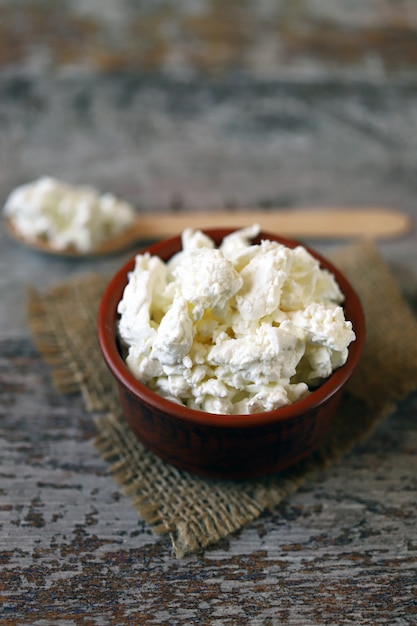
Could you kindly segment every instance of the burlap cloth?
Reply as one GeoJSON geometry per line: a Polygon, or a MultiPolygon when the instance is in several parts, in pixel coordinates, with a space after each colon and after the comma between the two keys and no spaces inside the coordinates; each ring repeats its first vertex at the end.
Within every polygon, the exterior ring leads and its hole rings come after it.
{"type": "Polygon", "coordinates": [[[390,271],[371,242],[358,242],[342,248],[332,255],[332,260],[345,274],[355,287],[362,300],[367,320],[367,340],[364,355],[343,399],[337,416],[324,444],[313,455],[289,469],[265,478],[235,482],[205,479],[178,470],[165,463],[144,448],[130,432],[120,411],[113,381],[104,363],[97,343],[96,316],[100,297],[108,281],[107,277],[92,275],[70,280],[42,294],[31,287],[28,300],[28,322],[38,349],[51,367],[52,376],[58,390],[65,393],[81,392],[87,410],[94,413],[98,431],[95,443],[111,474],[130,498],[137,511],[156,533],[169,535],[176,555],[180,556],[201,550],[242,527],[276,505],[318,471],[333,463],[372,433],[377,424],[391,413],[398,402],[417,387],[417,321],[403,299],[390,271]]]}

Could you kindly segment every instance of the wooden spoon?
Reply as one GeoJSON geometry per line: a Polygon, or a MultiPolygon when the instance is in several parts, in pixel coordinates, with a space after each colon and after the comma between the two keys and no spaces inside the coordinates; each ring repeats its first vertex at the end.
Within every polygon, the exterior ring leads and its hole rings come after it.
{"type": "Polygon", "coordinates": [[[196,229],[221,228],[237,228],[249,226],[255,223],[259,224],[263,230],[274,232],[282,236],[299,239],[320,238],[345,238],[356,237],[383,238],[401,236],[411,229],[411,219],[405,214],[396,210],[384,208],[326,209],[297,209],[244,210],[225,212],[165,214],[139,214],[134,222],[122,233],[109,239],[90,252],[84,253],[72,248],[61,249],[54,248],[48,240],[40,238],[33,240],[26,239],[17,230],[9,219],[5,220],[8,233],[15,239],[26,245],[41,251],[62,256],[84,256],[113,254],[124,250],[140,240],[155,240],[180,234],[187,226],[196,229]]]}

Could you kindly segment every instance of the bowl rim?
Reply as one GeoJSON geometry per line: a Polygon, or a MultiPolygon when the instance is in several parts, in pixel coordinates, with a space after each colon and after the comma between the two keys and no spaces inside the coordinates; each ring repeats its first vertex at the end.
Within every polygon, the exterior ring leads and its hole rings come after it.
{"type": "MultiPolygon", "coordinates": [[[[269,239],[290,247],[302,246],[326,269],[333,273],[345,298],[350,313],[348,317],[352,324],[357,338],[350,344],[347,361],[316,389],[305,397],[289,405],[261,413],[243,414],[216,414],[190,408],[162,397],[133,376],[122,357],[117,346],[117,307],[128,280],[128,274],[133,270],[137,254],[147,253],[158,256],[166,262],[175,252],[169,252],[174,249],[181,250],[181,235],[176,236],[156,242],[137,251],[125,262],[109,281],[100,301],[97,319],[98,338],[103,357],[109,370],[117,381],[141,402],[175,419],[197,425],[225,428],[245,428],[289,421],[307,412],[315,411],[338,393],[351,376],[362,355],[366,333],[365,315],[358,295],[343,273],[325,257],[309,246],[299,241],[282,237],[277,234],[262,230],[252,241],[256,242],[262,239],[269,239]]],[[[202,231],[218,243],[227,235],[240,229],[236,228],[202,228],[202,231]]]]}

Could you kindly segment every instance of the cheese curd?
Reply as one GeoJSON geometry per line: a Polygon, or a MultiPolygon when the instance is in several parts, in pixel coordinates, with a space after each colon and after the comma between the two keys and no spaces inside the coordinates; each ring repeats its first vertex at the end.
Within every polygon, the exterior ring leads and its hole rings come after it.
{"type": "Polygon", "coordinates": [[[346,361],[349,345],[355,338],[351,322],[345,319],[342,303],[343,295],[333,275],[320,267],[319,262],[302,246],[291,249],[277,242],[266,240],[254,245],[250,242],[259,232],[259,226],[255,225],[228,235],[219,247],[204,233],[187,229],[182,233],[182,250],[166,263],[148,253],[138,255],[118,307],[120,336],[127,349],[126,363],[133,374],[157,393],[168,399],[198,410],[221,414],[243,414],[267,411],[293,403],[306,395],[346,361]]]}
{"type": "Polygon", "coordinates": [[[4,208],[4,213],[11,221],[15,229],[29,242],[41,238],[46,239],[54,249],[61,250],[71,247],[83,253],[91,251],[110,237],[123,231],[134,220],[134,212],[131,206],[109,194],[100,195],[96,189],[88,187],[76,187],[50,177],[44,177],[16,188],[7,198],[4,208]]]}

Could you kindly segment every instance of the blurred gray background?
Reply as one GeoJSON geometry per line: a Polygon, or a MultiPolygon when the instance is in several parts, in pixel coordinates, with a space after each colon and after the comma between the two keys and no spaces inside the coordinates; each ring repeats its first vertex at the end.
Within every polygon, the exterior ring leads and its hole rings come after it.
{"type": "MultiPolygon", "coordinates": [[[[92,184],[132,202],[138,211],[213,211],[223,207],[388,206],[414,213],[417,184],[417,3],[410,1],[368,0],[228,0],[65,0],[0,0],[0,203],[16,185],[50,174],[76,184],[92,184]]],[[[65,275],[85,271],[85,267],[58,260],[54,265],[15,246],[0,229],[0,283],[8,292],[8,312],[1,315],[0,333],[23,332],[23,314],[10,314],[21,306],[21,281],[28,279],[41,287],[65,275]]],[[[407,269],[415,239],[380,243],[404,287],[414,297],[416,277],[407,269]]],[[[112,272],[121,258],[97,264],[92,268],[112,272]]]]}

